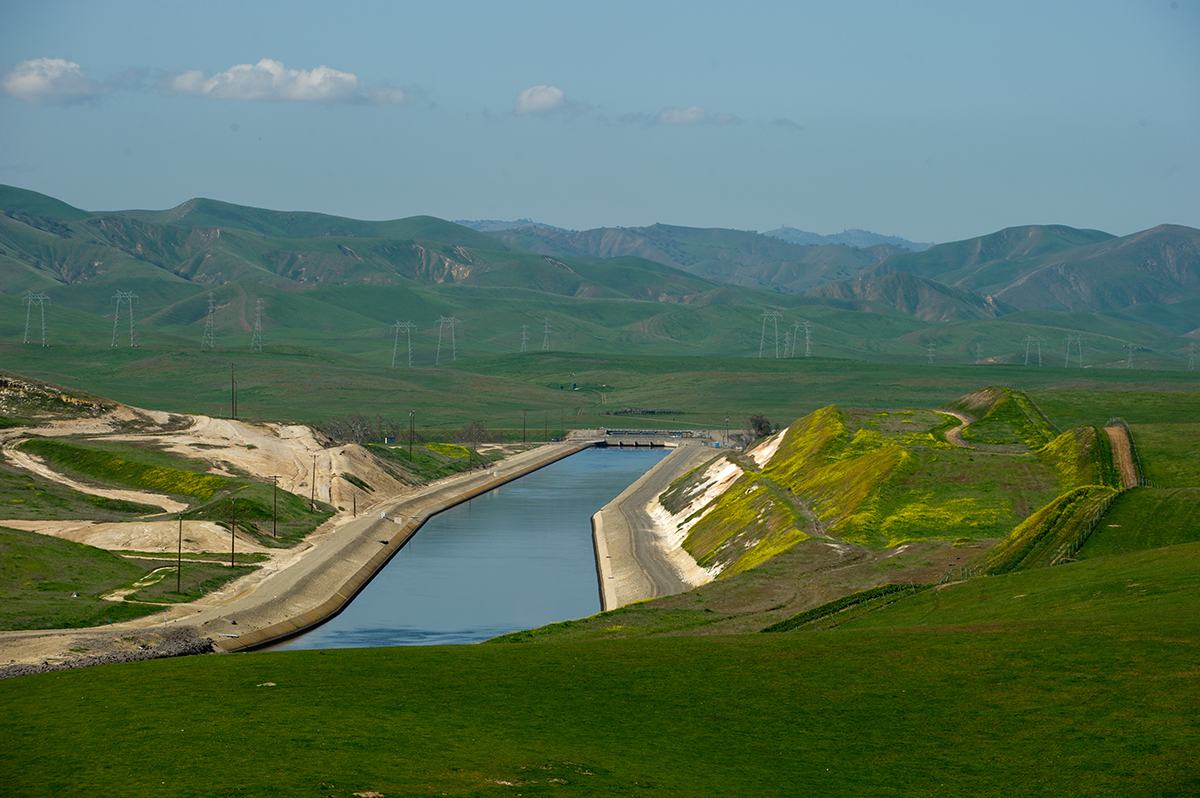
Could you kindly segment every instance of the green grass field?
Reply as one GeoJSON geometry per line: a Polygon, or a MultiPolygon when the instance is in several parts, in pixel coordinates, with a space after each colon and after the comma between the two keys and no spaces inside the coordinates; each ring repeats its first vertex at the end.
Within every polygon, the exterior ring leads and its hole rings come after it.
{"type": "Polygon", "coordinates": [[[1200,541],[1200,487],[1167,489],[1139,487],[1121,495],[1112,505],[1078,554],[1079,560],[1200,541]]]}
{"type": "Polygon", "coordinates": [[[8,790],[21,795],[350,795],[374,792],[387,796],[644,795],[672,796],[1113,795],[1185,796],[1200,789],[1193,753],[1200,699],[1195,687],[1200,544],[979,580],[918,594],[830,631],[720,637],[513,645],[283,652],[152,661],[0,681],[2,754],[8,790]]]}

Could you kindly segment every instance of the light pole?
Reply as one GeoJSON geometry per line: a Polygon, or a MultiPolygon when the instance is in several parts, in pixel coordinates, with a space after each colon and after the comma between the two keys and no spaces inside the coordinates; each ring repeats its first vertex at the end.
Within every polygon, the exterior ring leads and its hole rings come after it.
{"type": "Polygon", "coordinates": [[[177,567],[177,593],[181,593],[181,574],[182,560],[181,556],[182,548],[182,513],[180,513],[178,517],[179,532],[178,533],[177,567]]]}

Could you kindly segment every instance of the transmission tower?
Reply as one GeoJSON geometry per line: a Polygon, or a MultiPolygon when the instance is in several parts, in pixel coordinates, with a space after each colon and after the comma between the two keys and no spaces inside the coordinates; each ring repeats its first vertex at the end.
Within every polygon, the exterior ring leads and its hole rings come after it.
{"type": "Polygon", "coordinates": [[[1027,336],[1025,340],[1026,347],[1025,352],[1025,358],[1024,365],[1029,365],[1029,357],[1031,345],[1036,347],[1038,366],[1042,366],[1042,360],[1041,343],[1045,340],[1041,337],[1027,336]]]}
{"type": "Polygon", "coordinates": [[[774,326],[775,342],[775,357],[779,359],[779,340],[778,319],[781,314],[775,311],[764,311],[762,315],[763,322],[762,329],[762,336],[760,342],[760,351],[759,356],[761,359],[765,345],[765,333],[768,320],[772,321],[774,326]]]}
{"type": "Polygon", "coordinates": [[[255,321],[251,345],[252,351],[262,352],[263,348],[263,333],[262,318],[264,302],[263,298],[258,298],[256,302],[255,321]]]}
{"type": "Polygon", "coordinates": [[[784,339],[783,355],[786,359],[791,356],[792,344],[791,333],[785,330],[784,339]]]}
{"type": "Polygon", "coordinates": [[[797,343],[798,341],[798,329],[802,326],[801,322],[794,322],[791,327],[791,344],[790,355],[785,346],[785,356],[794,357],[797,343]]]}
{"type": "Polygon", "coordinates": [[[413,364],[412,348],[411,341],[411,330],[417,326],[410,321],[401,322],[397,321],[392,327],[396,329],[394,349],[393,352],[392,366],[394,369],[398,350],[399,335],[402,328],[406,332],[408,348],[408,367],[411,368],[413,364]]]}
{"type": "Polygon", "coordinates": [[[117,308],[114,317],[114,326],[111,346],[116,347],[117,342],[120,308],[123,303],[128,304],[129,310],[130,346],[137,347],[136,339],[134,315],[133,310],[133,301],[137,299],[137,296],[131,292],[118,291],[113,299],[117,304],[117,308]]]}
{"type": "Polygon", "coordinates": [[[211,291],[208,295],[208,307],[206,320],[206,324],[202,341],[202,349],[207,347],[215,350],[215,313],[216,305],[214,296],[211,291]]]}
{"type": "Polygon", "coordinates": [[[440,363],[440,356],[444,326],[449,325],[451,329],[452,347],[452,359],[457,361],[456,350],[456,346],[455,325],[460,322],[455,316],[447,317],[443,316],[438,319],[439,325],[439,337],[437,354],[435,365],[440,363]]]}
{"type": "Polygon", "coordinates": [[[528,329],[529,325],[525,324],[521,328],[521,344],[520,351],[523,353],[528,351],[528,329]]]}
{"type": "Polygon", "coordinates": [[[975,364],[978,365],[982,364],[982,358],[983,360],[982,352],[983,350],[982,343],[977,343],[975,347],[975,364]]]}
{"type": "Polygon", "coordinates": [[[550,351],[550,321],[547,316],[544,320],[544,337],[542,347],[542,351],[550,351]]]}
{"type": "Polygon", "coordinates": [[[1082,342],[1085,338],[1080,334],[1076,336],[1078,360],[1078,366],[1083,369],[1083,359],[1082,342]]]}
{"type": "Polygon", "coordinates": [[[1189,358],[1187,371],[1191,372],[1195,372],[1195,343],[1191,343],[1189,346],[1189,358]]]}
{"type": "Polygon", "coordinates": [[[1123,345],[1128,350],[1127,369],[1133,369],[1133,355],[1136,345],[1132,343],[1127,343],[1123,345]]]}
{"type": "Polygon", "coordinates": [[[931,342],[927,344],[927,365],[933,365],[935,360],[935,356],[934,351],[937,345],[931,342]]]}
{"type": "Polygon", "coordinates": [[[39,304],[41,314],[42,344],[43,347],[48,346],[48,339],[45,312],[45,303],[50,301],[48,296],[43,293],[36,293],[31,291],[24,298],[27,304],[27,317],[25,330],[24,343],[29,344],[29,334],[31,311],[34,301],[39,304]]]}
{"type": "Polygon", "coordinates": [[[1071,345],[1075,339],[1074,335],[1068,334],[1064,340],[1065,342],[1065,356],[1064,367],[1069,367],[1070,363],[1071,345]]]}

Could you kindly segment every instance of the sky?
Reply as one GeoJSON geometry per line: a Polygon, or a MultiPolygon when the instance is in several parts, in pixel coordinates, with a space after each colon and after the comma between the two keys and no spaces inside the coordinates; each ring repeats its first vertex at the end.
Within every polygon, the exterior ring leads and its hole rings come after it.
{"type": "Polygon", "coordinates": [[[765,231],[784,225],[827,235],[854,227],[925,242],[958,240],[1021,224],[1063,224],[1124,235],[1167,222],[1200,228],[1200,0],[941,2],[527,2],[301,2],[0,0],[0,182],[38,191],[88,210],[167,209],[196,196],[279,210],[307,210],[376,221],[425,214],[447,219],[527,219],[571,229],[662,223],[765,231]]]}

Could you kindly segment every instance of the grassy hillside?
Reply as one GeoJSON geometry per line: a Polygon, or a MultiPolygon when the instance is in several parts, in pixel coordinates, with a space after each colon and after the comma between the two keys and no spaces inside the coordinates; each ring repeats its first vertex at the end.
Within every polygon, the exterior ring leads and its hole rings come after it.
{"type": "Polygon", "coordinates": [[[303,794],[610,795],[636,791],[650,795],[825,795],[876,796],[933,792],[994,796],[1030,794],[1183,795],[1200,788],[1192,763],[1197,705],[1191,641],[1200,631],[1194,610],[1200,543],[1165,555],[1150,552],[983,580],[918,594],[831,631],[696,639],[288,652],[156,661],[0,681],[6,768],[12,790],[28,796],[94,793],[118,787],[123,795],[211,795],[215,788],[251,795],[303,794]],[[271,745],[238,743],[223,719],[236,716],[241,730],[271,745]],[[206,712],[195,713],[196,695],[206,696],[206,712]]]}

